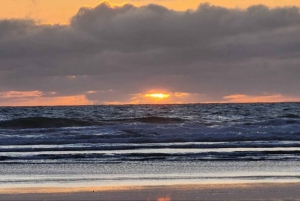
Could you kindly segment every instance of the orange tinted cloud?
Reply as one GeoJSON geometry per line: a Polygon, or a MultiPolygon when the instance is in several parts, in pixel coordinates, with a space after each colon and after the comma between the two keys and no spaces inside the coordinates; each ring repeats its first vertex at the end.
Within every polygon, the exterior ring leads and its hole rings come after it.
{"type": "MultiPolygon", "coordinates": [[[[206,96],[205,95],[182,92],[176,92],[160,93],[163,94],[167,94],[167,96],[161,96],[164,98],[158,98],[155,96],[153,97],[148,94],[132,94],[127,100],[121,101],[115,101],[103,102],[99,101],[95,102],[87,98],[87,95],[93,94],[97,94],[97,91],[88,91],[84,94],[74,95],[70,96],[59,96],[54,92],[45,93],[35,90],[37,91],[16,91],[0,92],[0,106],[39,106],[72,105],[80,105],[103,104],[113,105],[132,104],[173,104],[196,103],[207,103],[211,102],[222,103],[244,103],[267,102],[296,102],[300,101],[300,98],[297,97],[285,96],[281,94],[265,95],[258,95],[258,96],[242,94],[236,94],[225,96],[224,95],[223,100],[209,101],[205,101],[206,96]]],[[[156,94],[161,94],[159,93],[153,93],[156,94]]]]}
{"type": "Polygon", "coordinates": [[[295,102],[300,101],[300,98],[294,97],[286,96],[279,94],[272,95],[268,95],[254,96],[242,94],[232,94],[234,95],[229,95],[224,97],[223,99],[225,100],[224,102],[240,103],[259,102],[295,102]]]}
{"type": "MultiPolygon", "coordinates": [[[[48,105],[46,106],[65,105],[89,105],[93,103],[93,102],[88,100],[85,95],[63,96],[43,96],[46,95],[39,91],[10,91],[6,92],[0,92],[0,106],[43,106],[48,105]]],[[[51,92],[47,95],[55,95],[55,92],[51,92]]]]}
{"type": "Polygon", "coordinates": [[[130,98],[126,101],[121,102],[117,101],[106,102],[103,104],[110,104],[114,105],[123,104],[173,104],[192,103],[196,103],[203,102],[203,99],[204,95],[190,93],[180,92],[155,92],[151,91],[151,93],[144,93],[146,94],[140,93],[136,94],[132,94],[130,98]]]}
{"type": "Polygon", "coordinates": [[[36,97],[40,97],[42,94],[42,92],[38,91],[9,91],[7,92],[0,92],[0,98],[23,98],[36,97]]]}

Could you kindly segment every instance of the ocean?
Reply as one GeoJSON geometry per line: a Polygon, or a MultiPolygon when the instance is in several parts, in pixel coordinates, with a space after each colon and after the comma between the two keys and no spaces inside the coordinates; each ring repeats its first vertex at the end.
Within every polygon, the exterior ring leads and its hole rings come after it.
{"type": "Polygon", "coordinates": [[[300,103],[279,103],[257,104],[202,104],[96,106],[26,107],[0,107],[0,188],[38,186],[83,186],[124,185],[181,184],[221,182],[264,182],[300,181],[300,103]]]}

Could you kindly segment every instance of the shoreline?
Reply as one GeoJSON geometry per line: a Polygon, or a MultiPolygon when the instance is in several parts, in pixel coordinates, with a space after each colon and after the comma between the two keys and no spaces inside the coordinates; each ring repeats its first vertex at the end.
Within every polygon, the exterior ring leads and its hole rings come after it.
{"type": "Polygon", "coordinates": [[[163,201],[186,200],[267,200],[276,200],[281,199],[300,200],[300,182],[290,182],[286,183],[280,182],[262,182],[258,183],[234,183],[230,184],[226,183],[204,184],[167,185],[135,186],[108,186],[72,187],[60,187],[8,188],[4,188],[0,189],[0,200],[81,200],[128,200],[163,201]]]}

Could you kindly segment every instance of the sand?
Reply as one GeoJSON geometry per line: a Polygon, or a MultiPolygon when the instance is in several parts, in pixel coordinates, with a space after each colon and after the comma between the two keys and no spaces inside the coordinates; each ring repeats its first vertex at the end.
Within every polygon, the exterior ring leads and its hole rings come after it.
{"type": "Polygon", "coordinates": [[[253,183],[251,184],[209,184],[187,185],[152,186],[146,186],[100,187],[67,188],[26,188],[0,189],[0,200],[51,200],[98,200],[117,201],[128,200],[132,201],[136,200],[147,201],[168,201],[185,200],[189,201],[196,200],[300,200],[300,183],[253,183]]]}

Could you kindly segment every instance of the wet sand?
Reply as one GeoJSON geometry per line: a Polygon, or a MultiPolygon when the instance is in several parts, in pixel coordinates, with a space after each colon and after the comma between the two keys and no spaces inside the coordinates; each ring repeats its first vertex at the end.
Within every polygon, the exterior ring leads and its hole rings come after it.
{"type": "Polygon", "coordinates": [[[0,200],[58,200],[86,200],[129,201],[141,200],[148,201],[169,201],[184,200],[188,201],[197,200],[300,200],[300,183],[253,183],[251,184],[209,184],[187,185],[152,186],[146,186],[100,187],[65,188],[22,188],[0,189],[0,200]]]}

